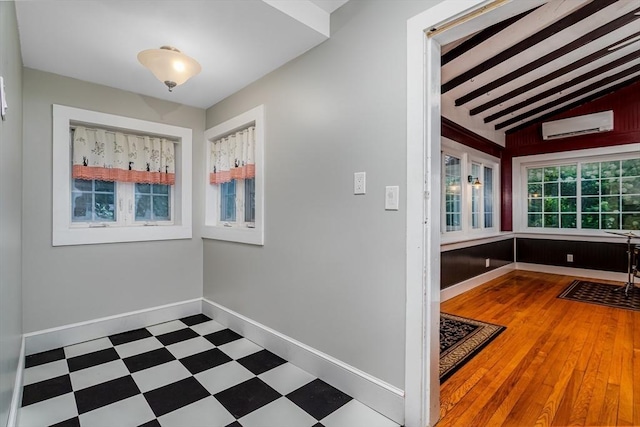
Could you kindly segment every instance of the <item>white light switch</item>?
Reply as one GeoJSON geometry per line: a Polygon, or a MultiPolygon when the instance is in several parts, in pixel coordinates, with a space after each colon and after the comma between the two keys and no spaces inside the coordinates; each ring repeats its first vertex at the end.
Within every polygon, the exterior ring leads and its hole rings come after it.
{"type": "Polygon", "coordinates": [[[399,186],[386,186],[385,193],[385,210],[399,210],[399,186]]]}
{"type": "Polygon", "coordinates": [[[354,173],[354,194],[357,195],[365,194],[366,192],[366,173],[364,172],[358,172],[354,173]]]}

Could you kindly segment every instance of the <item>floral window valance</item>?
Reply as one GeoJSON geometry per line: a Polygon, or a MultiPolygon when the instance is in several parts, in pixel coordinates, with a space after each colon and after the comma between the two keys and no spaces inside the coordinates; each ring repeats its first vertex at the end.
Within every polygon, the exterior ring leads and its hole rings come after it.
{"type": "Polygon", "coordinates": [[[73,179],[79,179],[160,184],[175,185],[175,151],[174,142],[163,138],[125,134],[123,133],[77,126],[73,133],[73,179]]]}
{"type": "Polygon", "coordinates": [[[236,179],[249,179],[255,177],[255,127],[252,126],[217,140],[210,144],[210,184],[219,184],[229,182],[236,179]]]}

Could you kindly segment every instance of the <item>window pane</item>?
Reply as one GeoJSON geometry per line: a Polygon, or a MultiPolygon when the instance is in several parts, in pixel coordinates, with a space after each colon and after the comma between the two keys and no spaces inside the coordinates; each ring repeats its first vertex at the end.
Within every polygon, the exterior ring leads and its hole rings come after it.
{"type": "Polygon", "coordinates": [[[581,183],[581,189],[582,195],[596,195],[600,194],[600,184],[599,186],[600,181],[596,180],[583,180],[581,183]]]}
{"type": "Polygon", "coordinates": [[[621,186],[623,194],[635,194],[640,195],[640,177],[635,177],[633,178],[622,178],[621,186]]]}
{"type": "Polygon", "coordinates": [[[527,179],[529,183],[538,182],[542,182],[543,173],[543,169],[541,168],[533,168],[527,170],[527,179]]]}
{"type": "Polygon", "coordinates": [[[602,228],[605,229],[620,229],[620,215],[618,214],[603,214],[601,219],[602,223],[602,228]]]}
{"type": "Polygon", "coordinates": [[[528,187],[528,193],[529,197],[541,197],[542,195],[542,184],[529,184],[528,187]]]}
{"type": "Polygon", "coordinates": [[[640,158],[636,159],[624,160],[623,159],[621,167],[622,176],[640,176],[640,158]]]}
{"type": "Polygon", "coordinates": [[[629,230],[640,230],[640,212],[630,214],[622,214],[622,229],[629,230]]]}
{"type": "Polygon", "coordinates": [[[622,199],[622,211],[625,212],[633,212],[635,211],[640,212],[640,197],[639,197],[635,195],[633,196],[623,196],[622,199]]]}
{"type": "Polygon", "coordinates": [[[612,161],[608,162],[601,162],[601,178],[609,178],[618,177],[620,174],[620,161],[612,161]]]}
{"type": "Polygon", "coordinates": [[[559,167],[545,167],[544,170],[544,181],[546,182],[553,181],[557,181],[559,178],[559,167]]]}
{"type": "Polygon", "coordinates": [[[245,179],[245,222],[255,222],[255,178],[250,179],[245,179]]]}
{"type": "Polygon", "coordinates": [[[73,190],[76,191],[92,191],[92,187],[93,181],[89,180],[74,179],[74,186],[73,190]]]}
{"type": "Polygon", "coordinates": [[[461,160],[455,157],[447,155],[444,156],[444,172],[445,176],[444,183],[445,187],[444,191],[445,197],[445,213],[446,231],[456,231],[462,229],[461,216],[462,203],[461,198],[462,191],[461,180],[461,160]]]}
{"type": "Polygon", "coordinates": [[[560,166],[560,177],[562,181],[575,181],[577,178],[577,165],[572,165],[560,166]]]}
{"type": "Polygon", "coordinates": [[[559,226],[559,215],[557,214],[545,214],[544,217],[544,227],[547,228],[558,228],[559,226]]]}
{"type": "Polygon", "coordinates": [[[528,226],[531,227],[542,227],[542,214],[529,214],[528,217],[528,226]]]}
{"type": "Polygon", "coordinates": [[[169,194],[169,185],[157,184],[153,184],[152,189],[153,193],[156,194],[169,194]]]}
{"type": "Polygon", "coordinates": [[[581,177],[584,179],[596,179],[600,178],[600,174],[599,170],[600,164],[596,162],[597,163],[581,163],[581,177]]]}
{"type": "MultiPolygon", "coordinates": [[[[471,187],[471,212],[472,228],[475,229],[480,228],[480,207],[481,187],[473,185],[471,187]]],[[[480,178],[480,173],[481,167],[477,164],[471,164],[471,173],[473,178],[480,178]]]]}
{"type": "Polygon", "coordinates": [[[561,217],[561,228],[577,228],[577,215],[575,214],[562,214],[561,217]]]}
{"type": "Polygon", "coordinates": [[[96,180],[95,183],[95,191],[98,192],[105,192],[114,193],[115,191],[115,182],[104,181],[96,180]]]}
{"type": "Polygon", "coordinates": [[[152,198],[153,212],[153,216],[155,220],[170,220],[170,200],[168,196],[162,195],[158,196],[153,196],[152,198]]]}
{"type": "Polygon", "coordinates": [[[140,193],[149,194],[151,193],[151,185],[149,184],[144,184],[136,183],[135,185],[135,189],[136,193],[140,193]]]}
{"type": "Polygon", "coordinates": [[[600,223],[599,214],[582,214],[581,219],[582,219],[581,223],[581,227],[587,229],[599,229],[600,227],[600,223]]]}
{"type": "Polygon", "coordinates": [[[95,194],[95,212],[96,220],[103,221],[115,221],[115,203],[113,194],[95,194]]]}
{"type": "Polygon", "coordinates": [[[582,200],[582,212],[599,212],[599,198],[597,197],[583,197],[582,200]]]}
{"type": "Polygon", "coordinates": [[[529,199],[528,204],[528,211],[531,212],[542,212],[542,200],[541,198],[538,198],[534,199],[529,199]]]}
{"type": "Polygon", "coordinates": [[[136,202],[135,217],[136,220],[151,220],[151,196],[141,194],[137,194],[135,197],[136,202]]]}
{"type": "Polygon", "coordinates": [[[493,214],[494,210],[493,201],[493,169],[485,166],[484,171],[484,228],[490,228],[494,226],[493,221],[493,214]]]}
{"type": "Polygon", "coordinates": [[[545,198],[544,201],[544,211],[545,213],[554,212],[558,212],[559,210],[558,198],[545,198]]]}
{"type": "Polygon", "coordinates": [[[616,196],[612,197],[601,197],[600,208],[601,212],[619,212],[620,208],[620,198],[616,196]]]}
{"type": "Polygon", "coordinates": [[[560,199],[561,209],[562,212],[576,212],[577,210],[577,199],[574,197],[564,197],[560,199]]]}
{"type": "Polygon", "coordinates": [[[92,193],[80,193],[72,192],[72,222],[84,222],[93,220],[92,209],[92,193]]]}
{"type": "Polygon", "coordinates": [[[545,183],[544,186],[544,195],[545,197],[552,196],[558,196],[559,193],[558,188],[559,190],[558,183],[553,182],[555,183],[545,183]]]}
{"type": "Polygon", "coordinates": [[[560,191],[561,195],[566,196],[574,196],[576,195],[576,191],[577,185],[575,181],[571,182],[562,182],[560,185],[560,191]]]}
{"type": "Polygon", "coordinates": [[[601,194],[620,194],[620,180],[616,178],[612,179],[603,179],[601,182],[601,194]]]}
{"type": "Polygon", "coordinates": [[[236,193],[235,186],[237,181],[233,180],[226,183],[220,184],[221,201],[220,206],[220,220],[225,221],[234,222],[236,219],[236,206],[235,208],[236,193]]]}

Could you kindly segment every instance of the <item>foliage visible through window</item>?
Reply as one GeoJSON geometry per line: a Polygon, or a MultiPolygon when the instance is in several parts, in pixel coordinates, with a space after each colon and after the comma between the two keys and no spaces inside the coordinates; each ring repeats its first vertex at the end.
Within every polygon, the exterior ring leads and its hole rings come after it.
{"type": "Polygon", "coordinates": [[[72,222],[92,222],[96,221],[105,222],[111,222],[116,221],[116,194],[115,183],[106,181],[74,179],[72,187],[72,222]]]}
{"type": "Polygon", "coordinates": [[[527,226],[534,228],[588,229],[640,229],[640,158],[622,160],[581,162],[564,165],[533,167],[527,169],[527,226]]]}

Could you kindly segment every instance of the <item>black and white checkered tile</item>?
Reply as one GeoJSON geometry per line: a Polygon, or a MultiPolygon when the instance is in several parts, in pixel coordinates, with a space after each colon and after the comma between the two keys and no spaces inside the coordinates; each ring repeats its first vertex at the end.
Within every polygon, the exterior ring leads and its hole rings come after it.
{"type": "Polygon", "coordinates": [[[239,427],[360,427],[398,427],[395,423],[324,382],[203,315],[196,315],[178,320],[28,356],[25,365],[23,398],[19,421],[20,427],[45,426],[163,426],[196,427],[200,426],[239,427]]]}

